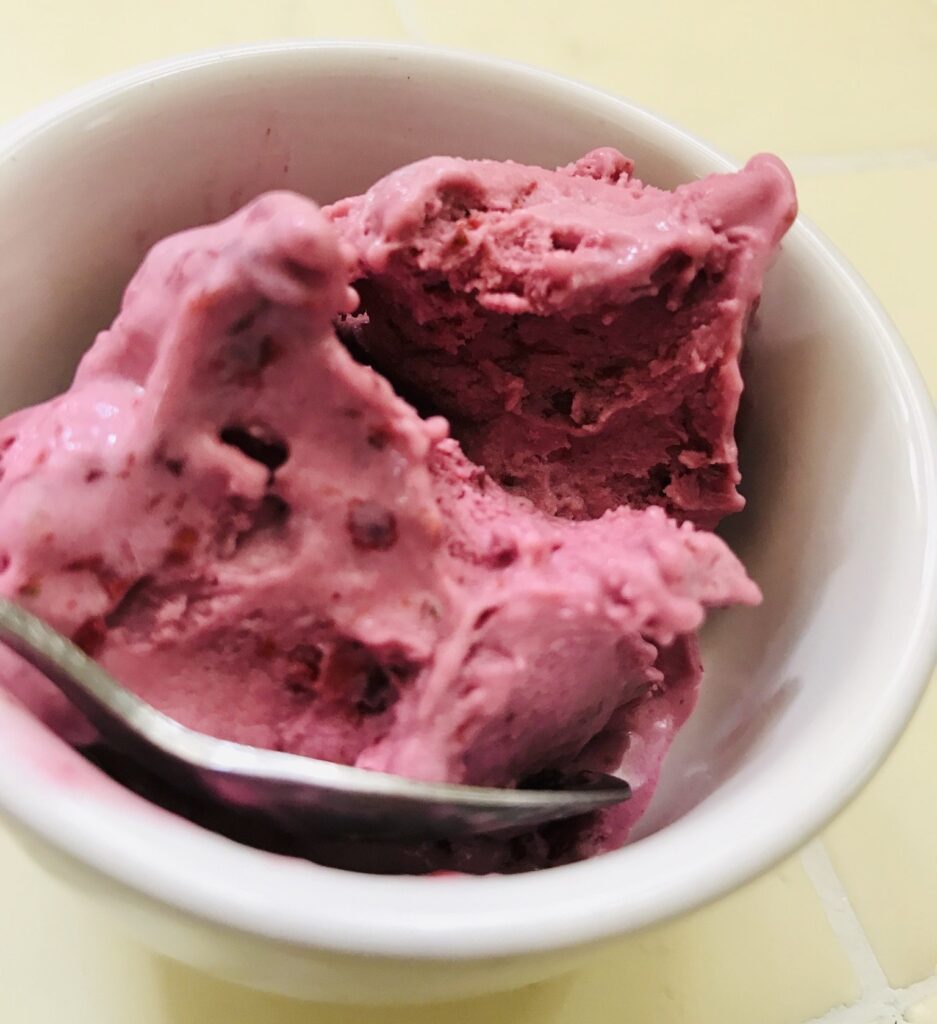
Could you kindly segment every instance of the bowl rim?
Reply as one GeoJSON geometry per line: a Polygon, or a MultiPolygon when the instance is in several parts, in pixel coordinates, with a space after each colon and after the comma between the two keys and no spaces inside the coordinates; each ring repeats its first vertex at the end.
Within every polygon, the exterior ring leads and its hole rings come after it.
{"type": "MultiPolygon", "coordinates": [[[[828,777],[814,781],[811,802],[796,813],[759,819],[759,828],[735,837],[728,857],[715,820],[702,831],[683,819],[627,847],[630,874],[655,882],[639,889],[624,876],[623,850],[581,863],[525,875],[440,879],[356,874],[262,853],[185,823],[172,841],[192,857],[168,857],[159,843],[147,843],[119,828],[120,808],[111,829],[103,828],[100,804],[56,799],[49,783],[25,783],[12,756],[7,767],[0,749],[0,809],[35,837],[94,871],[159,902],[208,922],[293,945],[383,957],[457,960],[535,953],[589,943],[660,922],[706,903],[745,883],[800,847],[857,793],[886,757],[916,708],[937,657],[937,418],[925,383],[887,314],[849,263],[817,229],[800,216],[784,246],[822,264],[846,286],[851,299],[876,328],[891,390],[904,407],[909,457],[918,483],[914,496],[925,529],[919,595],[898,661],[863,735],[830,756],[828,777]],[[694,857],[675,859],[671,850],[693,844],[694,857]],[[662,865],[680,869],[668,877],[662,865]]],[[[710,171],[735,169],[726,157],[688,133],[631,102],[548,71],[466,52],[409,44],[315,40],[279,42],[222,48],[153,62],[82,86],[0,127],[0,163],[11,158],[30,138],[128,90],[215,65],[241,66],[298,55],[378,61],[404,60],[432,72],[513,84],[582,103],[638,130],[710,171]]],[[[753,794],[734,794],[732,806],[719,808],[724,819],[737,823],[783,789],[764,786],[756,801],[753,794]]],[[[154,815],[157,836],[168,824],[154,815]]]]}

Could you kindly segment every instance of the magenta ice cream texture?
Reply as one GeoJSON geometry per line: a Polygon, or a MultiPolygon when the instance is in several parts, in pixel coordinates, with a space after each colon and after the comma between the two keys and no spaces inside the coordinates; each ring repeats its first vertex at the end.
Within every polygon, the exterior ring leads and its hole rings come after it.
{"type": "MultiPolygon", "coordinates": [[[[640,184],[617,152],[600,149],[556,173],[511,163],[435,158],[396,171],[366,193],[323,210],[293,193],[268,193],[220,224],[187,231],[156,245],[128,288],[116,323],[96,339],[65,395],[0,420],[0,590],[50,620],[148,701],[189,726],[228,739],[426,779],[512,786],[550,767],[622,770],[635,792],[626,806],[575,826],[565,844],[491,842],[484,869],[513,870],[575,859],[621,843],[653,793],[665,749],[693,706],[701,673],[695,636],[708,607],[758,602],[758,590],[711,526],[741,506],[733,424],[741,391],[738,352],[769,261],[795,212],[793,186],[779,161],[759,156],[738,174],[713,176],[668,192],[640,184]]],[[[0,661],[3,682],[58,730],[78,744],[93,740],[89,728],[42,679],[9,656],[0,661]]],[[[473,866],[472,851],[425,857],[428,866],[473,866]]]]}

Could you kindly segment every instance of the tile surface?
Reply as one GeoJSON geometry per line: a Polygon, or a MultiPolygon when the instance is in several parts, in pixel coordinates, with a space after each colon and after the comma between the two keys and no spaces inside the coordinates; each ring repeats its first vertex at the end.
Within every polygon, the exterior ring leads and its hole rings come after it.
{"type": "MultiPolygon", "coordinates": [[[[819,226],[851,260],[888,311],[914,355],[933,393],[937,395],[937,313],[933,299],[934,254],[932,250],[937,214],[937,157],[932,161],[903,166],[828,173],[795,172],[802,212],[819,226]]],[[[937,142],[937,117],[935,113],[933,135],[937,142]]]]}
{"type": "Polygon", "coordinates": [[[3,86],[0,92],[0,120],[13,116],[30,107],[96,77],[160,58],[215,47],[295,37],[405,39],[407,34],[393,4],[379,0],[347,0],[341,3],[321,3],[314,0],[165,0],[149,4],[133,0],[41,0],[20,4],[8,0],[2,5],[3,29],[0,33],[0,64],[3,86]]]}
{"type": "Polygon", "coordinates": [[[462,5],[431,0],[403,0],[398,6],[409,14],[408,23],[428,41],[483,51],[555,69],[626,96],[663,114],[741,158],[766,147],[786,156],[878,152],[894,149],[937,151],[933,114],[937,83],[937,6],[930,0],[786,0],[719,0],[715,3],[692,3],[673,0],[642,4],[584,0],[571,4],[553,0],[476,0],[462,5]]]}
{"type": "Polygon", "coordinates": [[[907,1024],[937,1024],[937,994],[925,998],[917,1002],[908,1009],[906,1013],[907,1024]]]}
{"type": "MultiPolygon", "coordinates": [[[[937,2],[930,0],[717,0],[707,5],[680,0],[638,5],[586,0],[570,5],[550,0],[397,0],[268,0],[161,0],[160,4],[111,0],[5,0],[0,35],[0,121],[84,81],[143,61],[218,45],[290,37],[355,37],[426,42],[477,50],[538,64],[630,97],[675,120],[740,158],[770,148],[791,160],[804,212],[831,236],[871,284],[903,332],[930,384],[937,391],[937,318],[933,311],[933,236],[937,218],[937,2]]],[[[157,958],[112,930],[93,908],[45,876],[0,829],[0,1022],[6,1024],[360,1024],[607,1024],[796,1024],[822,1016],[826,1024],[937,1024],[937,748],[937,688],[932,687],[904,740],[872,783],[801,862],[796,858],[715,906],[617,944],[574,975],[507,995],[428,1009],[363,1010],[315,1007],[243,991],[157,958]]]]}
{"type": "Polygon", "coordinates": [[[376,1009],[318,1007],[250,992],[156,957],[116,931],[84,900],[45,876],[7,835],[0,831],[0,889],[4,902],[4,923],[0,938],[0,1021],[21,1024],[125,1024],[132,1012],[133,1024],[369,1024],[604,1024],[618,1021],[625,1004],[636,1021],[658,1024],[724,1024],[732,1020],[776,1024],[805,1020],[858,995],[853,973],[827,922],[817,896],[796,859],[712,907],[620,943],[575,974],[517,992],[439,1007],[376,1009]]]}

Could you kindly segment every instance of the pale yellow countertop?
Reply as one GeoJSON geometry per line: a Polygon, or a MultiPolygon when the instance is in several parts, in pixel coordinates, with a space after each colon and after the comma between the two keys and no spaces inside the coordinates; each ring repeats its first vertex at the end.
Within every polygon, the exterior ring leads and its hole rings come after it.
{"type": "MultiPolygon", "coordinates": [[[[933,0],[660,0],[638,4],[620,0],[474,0],[456,3],[443,0],[161,0],[1,0],[0,5],[0,121],[93,77],[162,56],[229,43],[293,37],[359,37],[417,41],[478,50],[548,67],[627,96],[684,125],[741,160],[762,149],[778,152],[794,170],[803,208],[844,250],[883,300],[937,392],[937,316],[934,312],[934,234],[937,227],[937,3],[933,0]]],[[[5,1024],[531,1024],[795,1024],[821,1017],[830,1024],[937,1023],[937,688],[933,687],[897,750],[864,794],[806,851],[728,899],[672,924],[621,942],[577,974],[505,996],[425,1009],[360,1010],[320,1007],[261,996],[212,980],[158,958],[117,933],[93,908],[49,879],[0,831],[0,1023],[5,1024]]]]}

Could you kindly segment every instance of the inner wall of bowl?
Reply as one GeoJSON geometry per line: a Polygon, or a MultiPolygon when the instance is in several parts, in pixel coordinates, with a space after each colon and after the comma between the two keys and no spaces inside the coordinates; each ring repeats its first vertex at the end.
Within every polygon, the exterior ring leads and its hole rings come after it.
{"type": "Polygon", "coordinates": [[[293,189],[324,203],[365,190],[377,177],[421,157],[442,154],[524,160],[554,167],[613,140],[640,157],[643,172],[655,181],[670,185],[704,170],[704,156],[692,167],[667,155],[665,127],[632,135],[587,103],[588,89],[578,103],[564,89],[532,88],[528,76],[511,77],[495,65],[490,82],[457,61],[405,59],[389,51],[382,57],[352,60],[340,48],[279,54],[276,61],[240,57],[142,84],[116,97],[89,105],[61,131],[54,122],[29,141],[27,154],[4,158],[0,138],[0,203],[6,258],[0,262],[0,290],[10,331],[2,340],[5,373],[0,381],[0,412],[51,395],[67,384],[78,357],[116,312],[122,290],[148,248],[168,233],[223,217],[260,192],[272,189],[293,189]]]}
{"type": "MultiPolygon", "coordinates": [[[[364,189],[380,175],[411,160],[438,153],[514,159],[551,166],[567,162],[598,145],[615,145],[635,158],[640,177],[668,187],[712,168],[713,159],[686,141],[668,151],[668,132],[584,91],[532,89],[529,80],[493,70],[491,82],[465,75],[458,61],[433,64],[433,82],[424,79],[418,62],[386,56],[354,66],[334,51],[308,51],[250,64],[235,76],[230,65],[211,65],[148,83],[117,99],[90,104],[64,132],[52,124],[29,141],[15,159],[0,153],[0,195],[4,258],[0,263],[4,334],[0,347],[0,413],[49,396],[66,385],[80,355],[117,309],[120,293],[149,245],[169,232],[222,217],[266,189],[290,188],[324,202],[364,189]]],[[[771,274],[751,349],[742,453],[750,507],[731,528],[735,543],[767,596],[762,609],[724,613],[706,631],[707,677],[700,706],[676,744],[642,831],[647,833],[728,793],[813,736],[835,743],[866,728],[881,680],[895,667],[889,637],[901,636],[914,566],[916,532],[904,438],[880,360],[843,284],[802,242],[792,243],[771,274]],[[802,259],[820,269],[805,278],[802,259]]],[[[805,770],[823,772],[821,740],[805,770]]]]}
{"type": "Polygon", "coordinates": [[[912,621],[923,567],[920,546],[927,527],[915,502],[904,404],[883,364],[883,350],[872,347],[855,318],[862,313],[860,297],[829,264],[806,276],[808,241],[791,238],[768,276],[755,329],[750,333],[744,363],[746,387],[737,431],[747,508],[722,531],[764,593],[764,603],[757,609],[733,609],[713,615],[702,636],[706,674],[699,705],[669,754],[654,803],[635,836],[647,835],[690,810],[715,791],[727,795],[754,772],[768,771],[781,755],[800,755],[799,771],[818,782],[829,771],[826,756],[863,740],[875,727],[877,716],[890,716],[886,685],[895,679],[903,652],[899,640],[912,621]]]}

